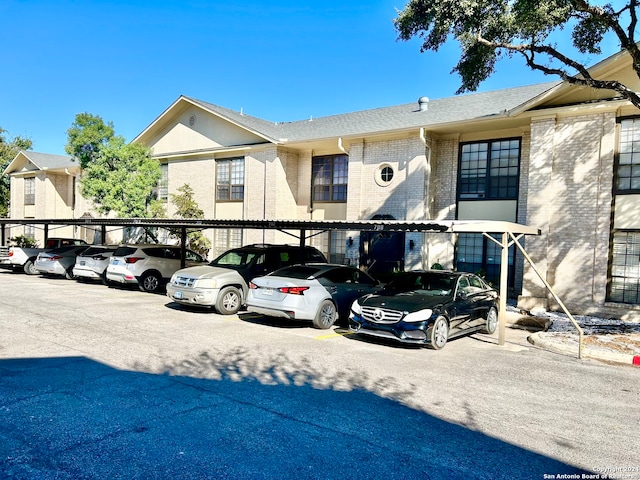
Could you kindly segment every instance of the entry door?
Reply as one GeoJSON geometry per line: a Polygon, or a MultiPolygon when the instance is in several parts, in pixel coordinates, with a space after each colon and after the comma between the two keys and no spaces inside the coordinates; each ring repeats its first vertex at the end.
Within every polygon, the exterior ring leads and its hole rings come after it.
{"type": "Polygon", "coordinates": [[[362,268],[375,278],[383,282],[390,280],[394,272],[399,272],[404,270],[404,258],[405,232],[375,232],[367,231],[360,234],[360,267],[362,268]]]}

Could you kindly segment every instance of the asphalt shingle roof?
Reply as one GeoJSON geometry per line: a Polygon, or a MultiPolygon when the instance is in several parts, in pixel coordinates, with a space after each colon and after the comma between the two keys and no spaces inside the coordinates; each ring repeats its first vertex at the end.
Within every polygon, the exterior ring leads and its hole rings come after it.
{"type": "Polygon", "coordinates": [[[420,111],[417,100],[413,103],[290,122],[275,123],[196,99],[187,97],[191,101],[237,124],[255,132],[275,142],[293,142],[354,135],[372,134],[412,128],[426,127],[485,118],[511,111],[556,86],[558,82],[544,83],[487,92],[483,92],[431,100],[426,111],[420,111]]]}
{"type": "Polygon", "coordinates": [[[23,154],[35,165],[42,170],[49,169],[61,169],[73,167],[79,165],[79,163],[69,156],[65,156],[29,151],[22,151],[23,154]]]}

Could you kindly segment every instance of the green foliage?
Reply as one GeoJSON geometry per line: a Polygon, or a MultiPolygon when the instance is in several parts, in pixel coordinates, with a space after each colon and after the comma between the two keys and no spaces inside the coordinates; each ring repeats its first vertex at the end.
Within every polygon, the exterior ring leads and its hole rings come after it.
{"type": "Polygon", "coordinates": [[[92,160],[86,164],[79,181],[81,194],[86,198],[91,198],[96,205],[99,212],[105,214],[113,211],[120,217],[147,217],[152,192],[161,177],[161,172],[159,164],[156,160],[151,158],[150,150],[142,144],[126,144],[124,138],[120,136],[113,136],[104,144],[98,147],[97,153],[92,154],[92,160]]]}
{"type": "Polygon", "coordinates": [[[170,194],[171,202],[176,208],[175,216],[178,218],[187,219],[197,219],[204,218],[204,212],[193,198],[193,191],[189,184],[185,184],[177,189],[180,194],[170,194]]]}
{"type": "MultiPolygon", "coordinates": [[[[180,194],[170,194],[171,202],[176,208],[175,217],[183,219],[199,219],[204,218],[204,212],[193,198],[193,191],[189,184],[185,184],[177,189],[180,194]]],[[[187,229],[187,242],[186,246],[196,252],[201,254],[206,257],[211,247],[211,241],[204,235],[201,230],[187,229]]],[[[180,232],[177,230],[172,230],[172,235],[180,239],[180,232]]]]}
{"type": "Polygon", "coordinates": [[[105,124],[101,117],[87,113],[76,114],[75,120],[71,127],[67,130],[68,141],[65,147],[66,153],[79,160],[82,168],[85,168],[100,156],[100,150],[109,144],[115,134],[112,122],[105,124]]]}
{"type": "Polygon", "coordinates": [[[2,174],[20,150],[31,150],[33,141],[19,137],[9,140],[3,135],[7,132],[0,127],[0,217],[7,217],[9,208],[10,196],[10,180],[8,176],[2,174]]]}
{"type": "Polygon", "coordinates": [[[21,235],[18,236],[12,237],[9,239],[11,243],[18,247],[27,248],[35,248],[39,245],[35,239],[21,235]]]}
{"type": "Polygon", "coordinates": [[[611,4],[603,5],[587,0],[425,0],[411,0],[393,21],[400,40],[418,37],[422,40],[421,51],[436,51],[445,43],[454,38],[461,44],[462,52],[458,62],[453,69],[461,77],[461,85],[457,93],[476,90],[481,82],[493,74],[499,59],[520,54],[531,69],[557,76],[569,83],[616,91],[640,109],[640,95],[617,80],[591,78],[587,68],[579,60],[583,54],[600,54],[602,42],[608,34],[616,37],[620,45],[631,55],[636,73],[640,78],[640,49],[635,40],[636,2],[630,0],[615,10],[611,4]],[[563,52],[556,42],[558,34],[564,31],[570,32],[573,50],[567,50],[569,42],[561,42],[563,52]]]}

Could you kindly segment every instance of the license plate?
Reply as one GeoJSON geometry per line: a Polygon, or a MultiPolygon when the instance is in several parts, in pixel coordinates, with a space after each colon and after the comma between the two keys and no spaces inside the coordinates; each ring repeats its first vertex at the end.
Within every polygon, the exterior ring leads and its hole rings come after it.
{"type": "Polygon", "coordinates": [[[176,291],[176,293],[175,291],[173,295],[174,297],[174,298],[178,299],[182,299],[183,295],[182,292],[178,291],[176,291]]]}
{"type": "Polygon", "coordinates": [[[120,261],[118,260],[112,260],[112,265],[119,265],[120,263],[120,261]]]}
{"type": "Polygon", "coordinates": [[[272,296],[274,292],[274,289],[272,288],[264,288],[262,294],[268,296],[272,296]]]}
{"type": "Polygon", "coordinates": [[[86,265],[86,261],[80,261],[79,264],[80,266],[84,266],[86,265]]]}

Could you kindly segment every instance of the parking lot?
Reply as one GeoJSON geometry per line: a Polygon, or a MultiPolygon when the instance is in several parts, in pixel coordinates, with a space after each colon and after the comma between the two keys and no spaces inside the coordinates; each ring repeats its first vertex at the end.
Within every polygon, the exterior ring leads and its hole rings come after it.
{"type": "Polygon", "coordinates": [[[337,328],[321,331],[306,324],[267,319],[244,312],[226,317],[207,311],[189,310],[172,303],[166,296],[63,279],[23,275],[0,270],[0,472],[2,478],[532,478],[582,471],[598,473],[608,469],[611,478],[639,478],[640,423],[638,370],[568,357],[541,350],[527,343],[527,331],[507,329],[507,345],[498,347],[496,337],[478,334],[452,341],[441,351],[364,340],[337,328]]]}

